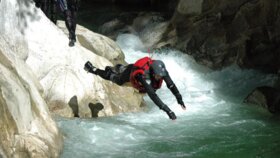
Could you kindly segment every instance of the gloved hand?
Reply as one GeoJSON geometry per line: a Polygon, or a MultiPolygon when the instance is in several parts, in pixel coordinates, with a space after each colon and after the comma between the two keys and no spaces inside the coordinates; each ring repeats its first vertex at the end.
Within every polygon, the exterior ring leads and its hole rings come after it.
{"type": "Polygon", "coordinates": [[[94,68],[92,64],[88,61],[87,61],[84,66],[84,70],[88,72],[94,73],[93,68],[94,68]]]}
{"type": "Polygon", "coordinates": [[[178,94],[175,94],[178,104],[180,104],[183,110],[184,109],[185,111],[186,108],[184,103],[182,99],[182,97],[180,93],[176,93],[178,94]]]}
{"type": "Polygon", "coordinates": [[[175,120],[176,118],[176,116],[174,112],[170,110],[168,106],[164,105],[161,107],[162,110],[166,112],[170,119],[175,120]]]}
{"type": "Polygon", "coordinates": [[[174,112],[170,110],[171,111],[166,112],[170,119],[175,120],[177,118],[174,112]]]}
{"type": "Polygon", "coordinates": [[[180,104],[183,110],[184,109],[185,111],[186,108],[184,103],[182,99],[178,100],[177,99],[178,104],[180,104]]]}

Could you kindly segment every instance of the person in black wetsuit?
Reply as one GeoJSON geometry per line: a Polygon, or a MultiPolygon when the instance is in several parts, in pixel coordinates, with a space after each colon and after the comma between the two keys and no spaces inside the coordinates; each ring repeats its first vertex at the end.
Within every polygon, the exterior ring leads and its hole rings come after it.
{"type": "Polygon", "coordinates": [[[67,28],[69,32],[69,46],[72,47],[76,41],[76,33],[75,35],[76,27],[76,22],[78,6],[78,0],[57,0],[59,8],[60,8],[64,15],[65,19],[65,23],[67,28]]]}
{"type": "Polygon", "coordinates": [[[170,108],[165,104],[164,104],[155,92],[161,87],[164,80],[167,86],[175,96],[179,105],[185,110],[186,108],[181,95],[176,86],[170,77],[165,67],[164,63],[160,60],[153,60],[149,57],[145,57],[140,59],[133,64],[126,65],[126,66],[119,64],[113,67],[108,66],[103,70],[97,68],[92,65],[89,61],[85,63],[84,69],[88,72],[92,73],[101,77],[106,80],[109,80],[119,85],[122,85],[126,83],[130,82],[134,88],[138,90],[141,93],[147,93],[153,102],[161,109],[166,112],[170,119],[175,120],[176,116],[174,112],[170,110],[170,108]]]}
{"type": "Polygon", "coordinates": [[[59,7],[59,8],[63,14],[65,19],[65,24],[68,30],[69,34],[69,45],[70,47],[74,46],[74,45],[76,41],[76,23],[78,6],[79,0],[34,0],[35,2],[36,7],[38,7],[42,9],[42,10],[49,19],[56,24],[57,19],[56,12],[56,8],[59,7]]]}

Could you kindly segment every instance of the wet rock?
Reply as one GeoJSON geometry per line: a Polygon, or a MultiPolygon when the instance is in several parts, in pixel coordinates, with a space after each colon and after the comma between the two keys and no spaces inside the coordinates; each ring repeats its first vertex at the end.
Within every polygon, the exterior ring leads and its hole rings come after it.
{"type": "Polygon", "coordinates": [[[280,92],[279,90],[272,87],[262,86],[264,87],[258,87],[251,92],[244,100],[245,103],[249,103],[255,105],[260,106],[266,109],[270,112],[276,114],[276,113],[279,114],[280,112],[280,92]]]}
{"type": "Polygon", "coordinates": [[[278,29],[280,25],[280,1],[253,0],[238,0],[234,1],[220,0],[201,0],[197,1],[191,0],[181,0],[178,5],[176,10],[171,20],[170,28],[165,34],[167,37],[170,32],[175,32],[177,39],[173,46],[193,56],[197,62],[207,66],[213,69],[220,69],[231,64],[235,63],[244,68],[252,68],[274,73],[278,71],[280,67],[279,48],[280,30],[278,29]]]}

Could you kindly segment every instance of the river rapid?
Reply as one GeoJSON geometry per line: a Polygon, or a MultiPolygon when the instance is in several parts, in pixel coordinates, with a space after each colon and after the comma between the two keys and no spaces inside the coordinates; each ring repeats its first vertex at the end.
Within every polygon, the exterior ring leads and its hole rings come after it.
{"type": "Polygon", "coordinates": [[[167,115],[162,111],[146,96],[145,100],[148,106],[146,111],[134,113],[123,113],[116,116],[100,118],[87,119],[73,118],[75,119],[56,118],[57,123],[65,135],[65,144],[62,158],[75,158],[79,157],[83,158],[106,157],[111,158],[164,158],[187,157],[210,157],[221,158],[230,157],[234,158],[263,157],[272,158],[280,156],[280,125],[280,118],[272,115],[264,109],[245,104],[242,101],[251,90],[257,86],[270,85],[274,83],[276,76],[264,74],[253,70],[242,70],[236,66],[232,66],[219,71],[212,71],[195,63],[191,57],[176,50],[162,50],[151,53],[147,53],[138,37],[131,34],[123,34],[118,37],[116,41],[124,52],[128,63],[131,63],[142,57],[147,56],[164,61],[171,77],[177,86],[182,95],[187,108],[185,111],[178,105],[175,98],[165,85],[156,92],[159,96],[176,114],[178,118],[175,121],[169,120],[167,115]]]}

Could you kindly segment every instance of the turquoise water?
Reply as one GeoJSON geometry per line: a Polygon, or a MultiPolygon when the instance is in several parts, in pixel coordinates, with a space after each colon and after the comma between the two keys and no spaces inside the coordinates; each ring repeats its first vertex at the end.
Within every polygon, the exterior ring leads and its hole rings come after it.
{"type": "MultiPolygon", "coordinates": [[[[160,97],[176,114],[178,118],[176,121],[169,120],[167,115],[156,107],[148,97],[144,97],[148,105],[148,110],[144,112],[134,113],[125,113],[111,117],[91,119],[71,119],[57,118],[57,123],[65,135],[65,144],[62,158],[74,158],[78,157],[87,158],[101,157],[128,158],[163,158],[186,157],[213,157],[217,158],[232,157],[246,158],[251,157],[263,157],[272,158],[279,157],[280,153],[280,118],[269,114],[266,110],[241,103],[243,99],[255,86],[272,85],[275,79],[274,75],[265,75],[252,70],[241,70],[236,65],[219,71],[211,71],[195,63],[192,58],[178,51],[170,50],[165,50],[152,54],[153,58],[163,60],[170,74],[180,91],[187,106],[186,112],[177,104],[175,98],[165,85],[157,92],[160,97]]],[[[148,55],[143,48],[142,44],[136,36],[126,34],[118,37],[117,42],[125,53],[127,62],[132,62],[141,57],[148,55]]]]}

